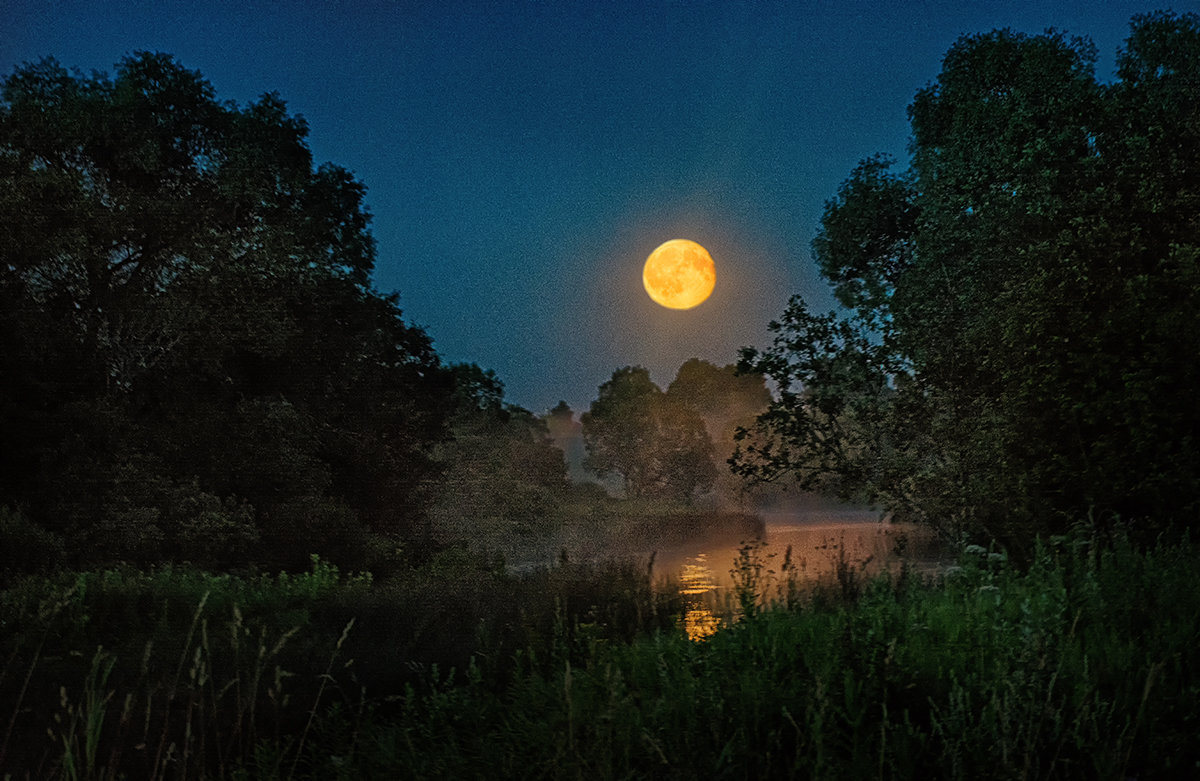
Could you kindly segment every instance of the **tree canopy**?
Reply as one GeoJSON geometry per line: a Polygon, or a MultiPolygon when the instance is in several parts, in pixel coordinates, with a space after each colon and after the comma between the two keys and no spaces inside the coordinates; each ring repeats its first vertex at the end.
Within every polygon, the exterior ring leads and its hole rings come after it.
{"type": "Polygon", "coordinates": [[[688,404],[660,390],[644,367],[625,367],[615,371],[610,379],[600,386],[598,397],[582,417],[583,435],[588,452],[584,466],[602,475],[617,473],[623,477],[627,496],[689,499],[696,491],[710,488],[716,478],[712,444],[701,417],[688,404]]]}
{"type": "Polygon", "coordinates": [[[22,507],[35,521],[68,540],[78,556],[91,560],[184,558],[204,563],[304,563],[312,549],[361,563],[377,537],[396,536],[415,526],[432,468],[429,449],[445,435],[454,378],[442,367],[426,333],[404,322],[395,298],[370,287],[375,254],[363,184],[337,165],[312,163],[305,122],[270,92],[246,107],[218,100],[209,82],[164,54],[139,53],[121,60],[114,75],[70,73],[51,58],[21,67],[3,80],[0,102],[0,389],[0,501],[22,507]]]}
{"type": "Polygon", "coordinates": [[[827,204],[813,253],[844,311],[817,316],[797,297],[777,323],[772,347],[744,350],[741,366],[771,376],[781,395],[757,426],[767,441],[742,446],[737,471],[762,481],[795,474],[804,485],[877,501],[899,513],[930,522],[950,535],[979,534],[1016,544],[1087,518],[1103,527],[1120,518],[1152,531],[1174,522],[1190,523],[1200,505],[1200,413],[1194,401],[1200,371],[1200,15],[1156,13],[1135,17],[1112,84],[1096,80],[1094,46],[1054,31],[1032,36],[1001,30],[962,38],[947,52],[937,79],[916,95],[908,111],[912,129],[910,165],[898,172],[896,161],[878,155],[862,162],[827,204]]]}
{"type": "Polygon", "coordinates": [[[521,407],[503,402],[503,384],[494,373],[470,363],[449,367],[455,379],[455,403],[450,426],[451,437],[433,449],[441,475],[430,512],[433,534],[447,544],[464,544],[477,552],[500,553],[509,562],[542,558],[562,516],[561,506],[568,484],[564,452],[554,445],[546,422],[521,407]]]}

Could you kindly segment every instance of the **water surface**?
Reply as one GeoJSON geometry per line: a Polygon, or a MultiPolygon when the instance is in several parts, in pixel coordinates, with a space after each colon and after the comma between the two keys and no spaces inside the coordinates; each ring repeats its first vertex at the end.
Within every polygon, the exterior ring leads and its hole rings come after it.
{"type": "Polygon", "coordinates": [[[784,594],[788,577],[800,588],[820,580],[836,582],[839,568],[863,579],[886,569],[897,571],[903,562],[919,571],[933,571],[946,562],[946,555],[929,530],[910,524],[899,524],[881,520],[877,510],[840,507],[836,508],[764,513],[765,529],[761,539],[702,540],[657,552],[654,567],[665,583],[676,584],[688,607],[685,616],[685,629],[692,638],[704,637],[716,629],[736,578],[745,577],[745,567],[758,565],[759,593],[770,597],[784,594]]]}

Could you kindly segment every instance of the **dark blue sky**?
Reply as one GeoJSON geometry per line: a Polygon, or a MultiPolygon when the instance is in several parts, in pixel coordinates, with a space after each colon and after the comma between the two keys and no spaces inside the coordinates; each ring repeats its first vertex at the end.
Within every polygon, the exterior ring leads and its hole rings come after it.
{"type": "Polygon", "coordinates": [[[880,151],[907,160],[906,108],[916,90],[936,77],[943,54],[960,35],[1003,27],[1034,33],[1053,27],[1092,38],[1100,50],[1099,76],[1108,80],[1132,15],[1166,6],[1145,2],[829,1],[743,2],[307,2],[45,1],[7,0],[0,42],[0,72],[51,54],[66,66],[110,71],[124,54],[143,49],[171,53],[212,82],[220,98],[245,102],[273,89],[308,120],[314,156],[347,167],[367,184],[379,251],[375,283],[381,291],[398,290],[407,319],[427,328],[443,358],[496,369],[511,401],[541,412],[561,398],[584,410],[615,368],[643,364],[663,387],[689,356],[729,364],[743,345],[766,345],[767,323],[781,313],[790,294],[798,292],[821,310],[832,303],[811,262],[809,246],[824,204],[859,159],[880,151]],[[691,238],[707,246],[717,263],[718,285],[711,299],[692,311],[670,311],[653,304],[641,290],[640,267],[653,247],[670,238],[691,238]]]}

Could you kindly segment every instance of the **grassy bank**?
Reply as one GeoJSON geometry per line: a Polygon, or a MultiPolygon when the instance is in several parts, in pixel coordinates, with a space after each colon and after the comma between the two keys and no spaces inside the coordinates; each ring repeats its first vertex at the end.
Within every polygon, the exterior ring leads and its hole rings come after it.
{"type": "MultiPolygon", "coordinates": [[[[572,565],[516,577],[470,562],[448,562],[384,582],[342,577],[319,562],[308,575],[257,579],[220,578],[182,570],[95,573],[27,581],[0,594],[4,639],[0,702],[16,703],[0,714],[4,772],[15,778],[199,777],[254,778],[852,778],[1191,778],[1200,768],[1200,590],[1195,588],[1196,546],[1185,542],[1141,551],[1121,542],[1102,552],[1061,540],[1043,547],[1029,570],[1018,572],[998,556],[974,549],[935,583],[904,574],[855,584],[834,580],[798,599],[758,606],[701,644],[687,640],[679,627],[681,602],[651,589],[645,565],[572,565]]],[[[747,558],[738,577],[744,592],[730,604],[753,605],[758,594],[786,592],[753,577],[755,561],[747,558]]]]}

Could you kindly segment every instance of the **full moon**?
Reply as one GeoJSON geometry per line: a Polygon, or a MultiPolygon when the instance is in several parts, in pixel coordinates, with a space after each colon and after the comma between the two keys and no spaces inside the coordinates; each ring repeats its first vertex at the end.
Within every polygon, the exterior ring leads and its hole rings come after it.
{"type": "Polygon", "coordinates": [[[643,284],[651,299],[662,306],[674,309],[690,309],[705,301],[713,291],[715,284],[715,267],[712,257],[706,249],[695,242],[684,239],[674,239],[664,243],[655,249],[647,259],[643,269],[643,284]]]}

